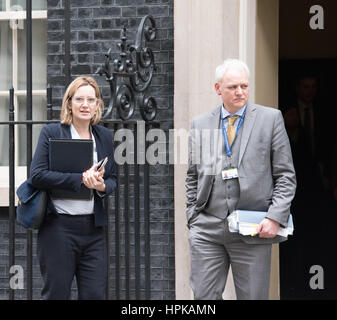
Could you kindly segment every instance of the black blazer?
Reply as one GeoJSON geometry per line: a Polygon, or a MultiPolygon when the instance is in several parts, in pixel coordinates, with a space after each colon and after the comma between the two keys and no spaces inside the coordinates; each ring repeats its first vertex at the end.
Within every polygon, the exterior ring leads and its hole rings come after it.
{"type": "MultiPolygon", "coordinates": [[[[75,191],[79,191],[82,181],[82,173],[62,173],[53,171],[49,171],[49,138],[58,139],[71,139],[70,125],[59,124],[50,124],[44,127],[41,131],[39,139],[31,165],[30,172],[30,176],[31,182],[36,188],[46,190],[54,189],[58,188],[63,189],[67,189],[75,191]]],[[[103,206],[103,199],[105,195],[111,194],[116,187],[116,171],[114,157],[114,152],[111,132],[106,128],[99,125],[92,126],[92,131],[95,138],[98,160],[108,156],[108,161],[105,167],[105,172],[104,177],[106,188],[105,194],[94,192],[94,204],[95,226],[102,226],[106,225],[105,212],[103,206]]],[[[55,207],[49,199],[48,205],[47,214],[56,213],[55,207]]]]}

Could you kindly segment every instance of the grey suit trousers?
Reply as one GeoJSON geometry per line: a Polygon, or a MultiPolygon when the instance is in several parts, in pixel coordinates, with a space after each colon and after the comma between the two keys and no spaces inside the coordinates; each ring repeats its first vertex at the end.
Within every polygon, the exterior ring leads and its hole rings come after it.
{"type": "Polygon", "coordinates": [[[237,299],[242,300],[264,300],[268,299],[269,293],[270,271],[271,261],[271,244],[249,244],[243,241],[241,237],[236,233],[231,233],[228,228],[228,224],[227,219],[223,220],[211,215],[200,212],[193,220],[190,225],[190,233],[189,237],[190,244],[191,266],[190,281],[191,287],[194,293],[194,298],[198,300],[221,300],[226,283],[229,267],[232,267],[234,281],[237,299]]]}

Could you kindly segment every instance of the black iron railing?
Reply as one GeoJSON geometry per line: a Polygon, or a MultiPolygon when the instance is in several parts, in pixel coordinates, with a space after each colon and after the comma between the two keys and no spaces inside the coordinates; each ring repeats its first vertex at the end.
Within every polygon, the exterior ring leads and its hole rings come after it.
{"type": "Polygon", "coordinates": [[[121,32],[121,41],[118,45],[120,53],[118,58],[112,60],[110,48],[106,56],[106,62],[95,72],[101,75],[105,75],[107,81],[110,87],[110,97],[109,106],[102,119],[108,119],[112,117],[113,108],[116,108],[121,119],[126,120],[131,119],[134,113],[137,106],[144,121],[151,121],[155,119],[157,112],[157,106],[155,98],[151,96],[147,96],[146,92],[151,84],[155,67],[154,55],[151,49],[145,45],[154,40],[156,36],[156,27],[154,18],[149,15],[143,17],[138,28],[136,36],[135,44],[131,45],[127,43],[127,30],[125,25],[121,32]]]}

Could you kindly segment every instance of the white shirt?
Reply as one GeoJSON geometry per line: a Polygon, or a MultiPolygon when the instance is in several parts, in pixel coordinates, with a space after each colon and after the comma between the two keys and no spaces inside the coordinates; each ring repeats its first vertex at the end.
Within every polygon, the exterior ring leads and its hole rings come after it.
{"type": "Polygon", "coordinates": [[[240,120],[238,120],[242,117],[247,107],[247,105],[241,108],[234,114],[229,113],[224,107],[224,105],[222,105],[221,112],[221,116],[223,120],[224,118],[224,126],[227,133],[228,125],[229,127],[228,121],[228,117],[232,117],[237,115],[239,116],[238,119],[235,120],[234,125],[236,131],[240,120]]]}
{"type": "MultiPolygon", "coordinates": [[[[57,199],[52,199],[54,205],[57,212],[61,214],[79,215],[94,214],[94,197],[92,197],[91,200],[79,200],[57,199]]],[[[98,162],[97,157],[96,143],[92,130],[91,134],[93,142],[93,160],[94,164],[98,162]]],[[[70,127],[72,139],[81,139],[75,128],[71,123],[70,127]]],[[[90,129],[91,130],[91,126],[90,129]]]]}

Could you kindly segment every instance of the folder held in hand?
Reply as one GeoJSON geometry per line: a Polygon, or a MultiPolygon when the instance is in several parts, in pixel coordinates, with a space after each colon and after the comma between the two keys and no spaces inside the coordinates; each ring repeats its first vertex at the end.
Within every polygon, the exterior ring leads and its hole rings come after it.
{"type": "MultiPolygon", "coordinates": [[[[266,216],[267,212],[258,211],[240,210],[235,210],[228,216],[229,228],[230,232],[238,232],[243,235],[252,235],[252,236],[256,234],[256,230],[258,226],[266,216]]],[[[289,235],[293,235],[294,230],[293,219],[291,214],[289,215],[288,226],[285,228],[281,227],[279,228],[278,235],[285,237],[289,235]]]]}
{"type": "MultiPolygon", "coordinates": [[[[50,139],[49,150],[49,170],[66,173],[81,173],[92,167],[93,163],[93,141],[84,139],[50,139]]],[[[55,199],[64,199],[87,200],[91,200],[93,193],[93,191],[82,184],[79,192],[66,189],[51,189],[51,197],[55,199]]]]}

